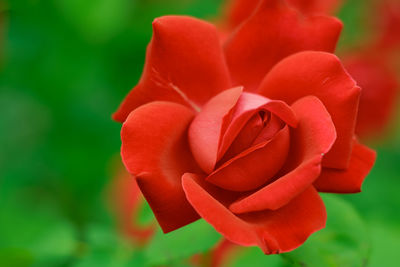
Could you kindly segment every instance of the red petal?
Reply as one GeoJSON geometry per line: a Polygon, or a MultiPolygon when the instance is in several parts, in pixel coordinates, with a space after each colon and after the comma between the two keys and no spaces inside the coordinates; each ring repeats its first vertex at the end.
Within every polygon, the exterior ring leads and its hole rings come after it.
{"type": "Polygon", "coordinates": [[[130,112],[139,106],[151,101],[162,100],[180,103],[197,110],[213,96],[230,87],[229,74],[225,62],[217,31],[213,25],[200,20],[188,17],[166,16],[154,20],[153,25],[154,34],[148,49],[144,71],[138,86],[131,91],[114,116],[114,120],[124,121],[130,112]]]}
{"type": "Polygon", "coordinates": [[[241,153],[232,159],[223,164],[223,165],[207,177],[207,181],[213,184],[228,190],[237,191],[248,191],[257,188],[270,180],[281,168],[285,162],[289,151],[289,128],[286,126],[271,140],[259,144],[241,153]]]}
{"type": "Polygon", "coordinates": [[[235,85],[243,85],[247,91],[255,91],[266,74],[277,62],[291,54],[301,51],[308,50],[312,50],[333,52],[335,48],[342,26],[341,22],[334,18],[323,16],[313,16],[305,17],[295,10],[290,8],[281,0],[263,0],[256,12],[237,29],[228,40],[225,46],[225,52],[229,68],[231,72],[233,81],[235,85]]]}
{"type": "Polygon", "coordinates": [[[164,232],[169,232],[198,219],[198,215],[187,201],[181,185],[181,178],[184,172],[199,170],[194,161],[187,142],[187,129],[194,115],[190,109],[178,104],[166,102],[152,102],[141,107],[132,112],[123,125],[121,133],[122,143],[121,152],[124,164],[130,173],[134,175],[141,190],[152,209],[158,221],[164,232]]]}
{"type": "MultiPolygon", "coordinates": [[[[253,144],[257,144],[263,141],[264,140],[268,140],[270,139],[282,128],[283,124],[282,120],[281,120],[275,115],[271,114],[266,126],[265,126],[254,141],[253,144]]],[[[296,121],[296,127],[297,125],[297,119],[296,121]]]]}
{"type": "Polygon", "coordinates": [[[317,190],[321,192],[344,193],[356,193],[361,191],[361,187],[364,180],[372,168],[375,162],[376,156],[376,152],[361,144],[355,142],[349,166],[347,170],[338,170],[334,169],[324,168],[320,176],[314,184],[317,190]]]}
{"type": "Polygon", "coordinates": [[[292,106],[293,111],[295,112],[299,120],[299,123],[297,128],[292,129],[291,136],[291,153],[290,157],[291,161],[288,167],[293,167],[307,159],[310,159],[317,155],[320,156],[325,154],[330,151],[335,142],[337,136],[334,123],[331,116],[320,99],[314,96],[306,96],[295,102],[292,106]]]}
{"type": "MultiPolygon", "coordinates": [[[[245,150],[251,147],[256,139],[263,129],[264,125],[264,121],[260,114],[255,114],[246,124],[236,137],[230,146],[228,150],[220,161],[225,162],[230,159],[234,157],[245,150]]],[[[272,137],[263,139],[259,142],[255,143],[256,144],[260,143],[263,141],[268,140],[272,138],[272,137]]],[[[281,127],[274,132],[275,135],[282,127],[281,124],[280,125],[281,127]]],[[[264,116],[270,116],[269,114],[264,116]]],[[[280,121],[279,119],[276,120],[280,121]]]]}
{"type": "Polygon", "coordinates": [[[256,10],[257,6],[260,2],[260,0],[230,0],[227,7],[228,14],[227,15],[228,26],[231,30],[232,29],[236,27],[251,16],[254,11],[256,10]]]}
{"type": "Polygon", "coordinates": [[[230,206],[231,211],[238,213],[242,213],[265,210],[266,209],[275,210],[279,209],[305,190],[318,178],[321,170],[321,165],[322,155],[331,149],[336,137],[335,129],[329,114],[321,102],[315,97],[310,96],[297,101],[292,107],[299,119],[298,128],[292,129],[291,136],[291,149],[289,155],[289,161],[285,168],[287,173],[272,183],[242,199],[235,202],[230,206]]]}
{"type": "MultiPolygon", "coordinates": [[[[253,14],[261,0],[230,0],[227,7],[227,19],[228,27],[231,29],[235,28],[252,15],[253,14]]],[[[302,12],[307,14],[316,13],[320,13],[333,14],[338,8],[341,4],[342,0],[286,0],[289,4],[302,12]]]]}
{"type": "Polygon", "coordinates": [[[295,197],[303,192],[318,178],[321,170],[321,163],[322,157],[314,156],[316,157],[305,162],[304,162],[295,169],[277,180],[252,194],[233,203],[229,208],[233,212],[237,214],[266,210],[276,210],[287,204],[289,202],[295,197]]]}
{"type": "Polygon", "coordinates": [[[284,121],[290,125],[295,126],[297,122],[295,115],[288,105],[281,101],[270,100],[262,96],[248,93],[241,94],[243,88],[237,87],[232,89],[226,90],[213,98],[206,104],[201,112],[194,119],[189,129],[189,141],[192,152],[197,162],[204,172],[211,173],[219,159],[222,157],[246,123],[254,114],[260,110],[265,110],[274,113],[284,121]]]}
{"type": "Polygon", "coordinates": [[[308,95],[313,95],[318,97],[323,103],[330,114],[335,125],[337,134],[337,139],[334,145],[327,155],[324,157],[323,166],[327,167],[343,169],[347,167],[350,159],[358,106],[360,90],[356,85],[354,80],[347,74],[338,58],[332,54],[321,52],[301,52],[285,59],[278,63],[265,78],[260,87],[259,93],[269,98],[282,100],[290,104],[298,99],[308,95]]]}
{"type": "Polygon", "coordinates": [[[183,185],[187,198],[199,214],[219,232],[232,242],[245,246],[258,246],[267,254],[271,254],[287,252],[296,248],[306,241],[309,235],[325,226],[326,218],[326,213],[325,208],[321,199],[316,191],[312,186],[294,199],[286,206],[276,211],[266,211],[250,213],[238,216],[234,214],[226,207],[232,201],[232,197],[227,195],[226,191],[220,189],[204,182],[203,177],[193,174],[186,173],[183,177],[183,185]]]}
{"type": "Polygon", "coordinates": [[[233,112],[232,116],[226,120],[228,125],[222,137],[220,145],[218,152],[218,160],[222,157],[245,125],[251,118],[255,114],[260,111],[268,111],[273,113],[283,121],[293,127],[296,127],[297,123],[297,119],[294,113],[291,109],[286,103],[282,101],[272,100],[259,95],[254,94],[250,93],[243,93],[238,100],[233,112]]]}
{"type": "Polygon", "coordinates": [[[242,92],[242,88],[238,87],[223,92],[213,98],[206,104],[201,112],[194,119],[190,126],[188,135],[189,139],[190,147],[194,157],[201,168],[207,173],[212,172],[217,161],[217,155],[220,138],[223,128],[223,124],[224,118],[230,115],[242,92]]]}
{"type": "Polygon", "coordinates": [[[225,154],[219,161],[219,163],[223,163],[233,158],[237,155],[249,148],[253,146],[257,145],[263,142],[268,141],[274,137],[285,125],[282,120],[277,117],[276,115],[267,113],[262,116],[256,113],[246,124],[236,137],[225,154]]]}
{"type": "Polygon", "coordinates": [[[299,10],[304,13],[320,13],[333,14],[341,4],[342,0],[288,0],[288,3],[299,10]]]}

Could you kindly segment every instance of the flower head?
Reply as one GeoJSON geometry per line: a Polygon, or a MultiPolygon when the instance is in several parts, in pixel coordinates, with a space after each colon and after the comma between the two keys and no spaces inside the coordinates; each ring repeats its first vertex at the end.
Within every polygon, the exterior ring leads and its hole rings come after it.
{"type": "Polygon", "coordinates": [[[256,11],[222,42],[218,31],[213,25],[190,17],[169,16],[156,19],[153,24],[154,35],[148,47],[143,75],[137,86],[132,90],[114,115],[115,120],[123,121],[121,154],[126,167],[136,180],[164,232],[172,231],[202,217],[230,241],[246,246],[257,245],[267,254],[290,251],[303,243],[309,235],[325,226],[326,212],[318,192],[354,193],[360,191],[362,182],[374,163],[375,153],[357,141],[354,134],[360,90],[333,53],[342,25],[337,19],[323,15],[303,15],[280,0],[261,1],[256,11]]]}

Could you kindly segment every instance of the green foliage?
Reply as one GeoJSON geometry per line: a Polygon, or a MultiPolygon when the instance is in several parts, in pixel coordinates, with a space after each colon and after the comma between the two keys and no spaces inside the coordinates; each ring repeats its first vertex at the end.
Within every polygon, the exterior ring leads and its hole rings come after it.
{"type": "Polygon", "coordinates": [[[76,0],[63,0],[59,1],[56,1],[57,6],[66,19],[81,33],[84,38],[91,42],[95,42],[104,41],[113,37],[120,31],[127,22],[129,18],[129,14],[133,7],[134,2],[126,0],[88,0],[84,1],[76,0]]]}
{"type": "Polygon", "coordinates": [[[321,266],[334,267],[338,266],[345,267],[365,266],[368,260],[370,245],[369,234],[363,221],[354,209],[348,203],[333,195],[324,195],[323,199],[327,209],[328,219],[326,228],[312,235],[304,245],[292,252],[282,255],[296,266],[303,266],[316,267],[321,266]]]}
{"type": "Polygon", "coordinates": [[[374,267],[378,267],[382,266],[389,267],[398,267],[398,261],[396,260],[399,255],[400,241],[400,230],[398,226],[389,225],[383,222],[375,222],[371,224],[370,228],[372,235],[372,247],[371,256],[367,266],[374,267]]]}
{"type": "Polygon", "coordinates": [[[146,201],[143,201],[142,205],[140,207],[138,214],[132,215],[135,216],[131,219],[133,220],[139,225],[145,226],[150,224],[155,220],[154,217],[153,213],[149,205],[146,201]]]}
{"type": "MultiPolygon", "coordinates": [[[[118,157],[120,144],[119,124],[111,120],[111,115],[130,88],[139,80],[143,66],[146,46],[151,36],[151,22],[156,17],[168,14],[185,14],[205,18],[214,18],[218,13],[221,0],[98,0],[10,0],[5,4],[0,0],[0,9],[5,17],[6,35],[0,73],[0,266],[76,266],[80,267],[95,266],[189,266],[188,258],[194,253],[207,253],[221,236],[202,220],[166,235],[159,231],[149,245],[143,247],[132,244],[118,234],[114,220],[105,208],[105,193],[113,172],[113,158],[118,157]]],[[[324,197],[328,212],[327,228],[310,237],[303,247],[282,256],[266,256],[257,248],[246,248],[237,253],[231,266],[341,266],[396,266],[400,243],[399,214],[400,198],[397,191],[400,187],[399,134],[391,144],[379,145],[377,164],[363,186],[363,193],[339,198],[329,195],[324,197]],[[360,218],[365,218],[366,227],[360,218]]],[[[341,47],[356,46],[367,38],[365,0],[347,0],[339,15],[345,24],[341,47]]],[[[145,225],[154,219],[148,205],[144,205],[139,214],[139,223],[145,225]]]]}
{"type": "Polygon", "coordinates": [[[32,205],[28,205],[12,198],[8,198],[2,196],[0,202],[7,205],[0,205],[0,256],[0,266],[57,266],[66,263],[75,252],[77,242],[75,230],[70,222],[64,218],[52,207],[48,205],[41,205],[33,209],[32,205]]]}
{"type": "Polygon", "coordinates": [[[337,15],[344,25],[339,44],[339,49],[345,49],[349,47],[360,46],[360,44],[368,39],[370,32],[368,31],[369,25],[365,22],[368,22],[368,18],[367,9],[368,5],[365,4],[366,0],[353,0],[351,1],[344,1],[343,7],[342,7],[337,15]]]}
{"type": "Polygon", "coordinates": [[[199,220],[175,231],[167,234],[164,234],[159,230],[146,249],[145,254],[149,265],[154,266],[161,264],[169,266],[177,260],[184,259],[192,255],[205,252],[214,246],[221,237],[210,225],[203,220],[199,220]]]}
{"type": "Polygon", "coordinates": [[[81,244],[81,248],[80,255],[77,256],[72,266],[77,267],[107,266],[111,267],[138,266],[145,266],[145,260],[142,251],[134,248],[124,240],[120,239],[114,229],[103,225],[90,225],[87,230],[87,238],[86,242],[81,244]]]}
{"type": "Polygon", "coordinates": [[[398,146],[391,144],[380,146],[377,150],[377,159],[374,167],[366,179],[362,188],[363,192],[359,194],[344,196],[345,199],[349,200],[369,219],[373,220],[377,218],[391,224],[398,224],[400,220],[400,213],[398,212],[400,205],[400,199],[398,194],[398,190],[400,187],[400,181],[399,177],[400,169],[399,161],[400,157],[400,151],[398,146]]]}
{"type": "Polygon", "coordinates": [[[270,255],[266,256],[259,248],[255,247],[251,247],[247,248],[244,248],[235,255],[235,258],[231,260],[230,265],[227,264],[226,266],[239,267],[243,266],[262,267],[268,266],[269,267],[287,267],[287,262],[279,255],[270,255]]]}

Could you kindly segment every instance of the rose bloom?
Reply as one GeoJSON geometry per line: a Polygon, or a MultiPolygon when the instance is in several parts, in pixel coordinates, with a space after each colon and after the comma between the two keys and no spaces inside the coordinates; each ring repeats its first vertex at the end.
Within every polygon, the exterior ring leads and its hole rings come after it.
{"type": "Polygon", "coordinates": [[[349,75],[333,52],[342,27],[337,19],[323,15],[304,16],[281,1],[263,0],[251,17],[238,26],[223,43],[216,28],[209,23],[189,17],[169,16],[156,19],[153,24],[153,37],[148,47],[143,74],[138,84],[128,95],[114,115],[114,119],[123,123],[121,134],[122,142],[121,154],[126,168],[135,178],[164,232],[170,232],[202,217],[229,241],[245,246],[258,246],[267,254],[287,252],[301,245],[309,235],[325,226],[327,214],[318,192],[353,193],[360,191],[361,184],[375,162],[375,153],[358,142],[354,134],[360,89],[349,75]]]}
{"type": "MultiPolygon", "coordinates": [[[[398,86],[399,82],[391,62],[396,57],[396,53],[400,54],[400,26],[400,6],[398,0],[380,0],[369,3],[374,12],[370,16],[372,20],[368,26],[371,28],[371,24],[374,26],[375,38],[367,42],[363,42],[355,51],[347,51],[342,58],[346,69],[356,81],[359,86],[363,89],[361,93],[356,128],[356,134],[363,139],[367,139],[383,137],[390,124],[394,118],[398,95],[398,86]]],[[[225,13],[224,19],[218,23],[224,36],[248,18],[259,4],[260,0],[228,0],[224,9],[225,13]]],[[[305,14],[319,13],[332,14],[339,9],[343,1],[335,0],[288,0],[289,5],[305,14]]]]}

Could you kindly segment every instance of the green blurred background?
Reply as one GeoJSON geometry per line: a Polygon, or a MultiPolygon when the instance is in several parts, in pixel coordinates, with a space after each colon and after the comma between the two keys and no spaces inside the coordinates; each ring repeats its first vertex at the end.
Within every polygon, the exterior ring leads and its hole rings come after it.
{"type": "MultiPolygon", "coordinates": [[[[151,37],[151,22],[155,17],[167,14],[185,14],[208,19],[216,18],[219,13],[221,1],[213,0],[18,0],[0,1],[2,45],[0,68],[0,266],[188,266],[187,257],[195,253],[207,253],[219,237],[209,226],[200,222],[165,236],[158,233],[147,247],[134,247],[118,233],[115,220],[107,204],[107,190],[119,160],[120,124],[111,120],[111,115],[125,95],[139,79],[143,65],[146,46],[151,37]]],[[[400,139],[394,122],[393,130],[382,140],[373,144],[378,152],[378,159],[375,167],[363,186],[363,193],[349,196],[326,196],[329,217],[328,228],[313,236],[303,248],[283,256],[265,256],[257,249],[247,249],[237,258],[236,266],[399,266],[400,234],[400,139]]],[[[361,0],[349,0],[337,15],[346,23],[339,50],[359,45],[368,34],[368,28],[364,22],[369,7],[361,0]]],[[[142,220],[149,220],[149,210],[144,208],[142,220]]]]}

